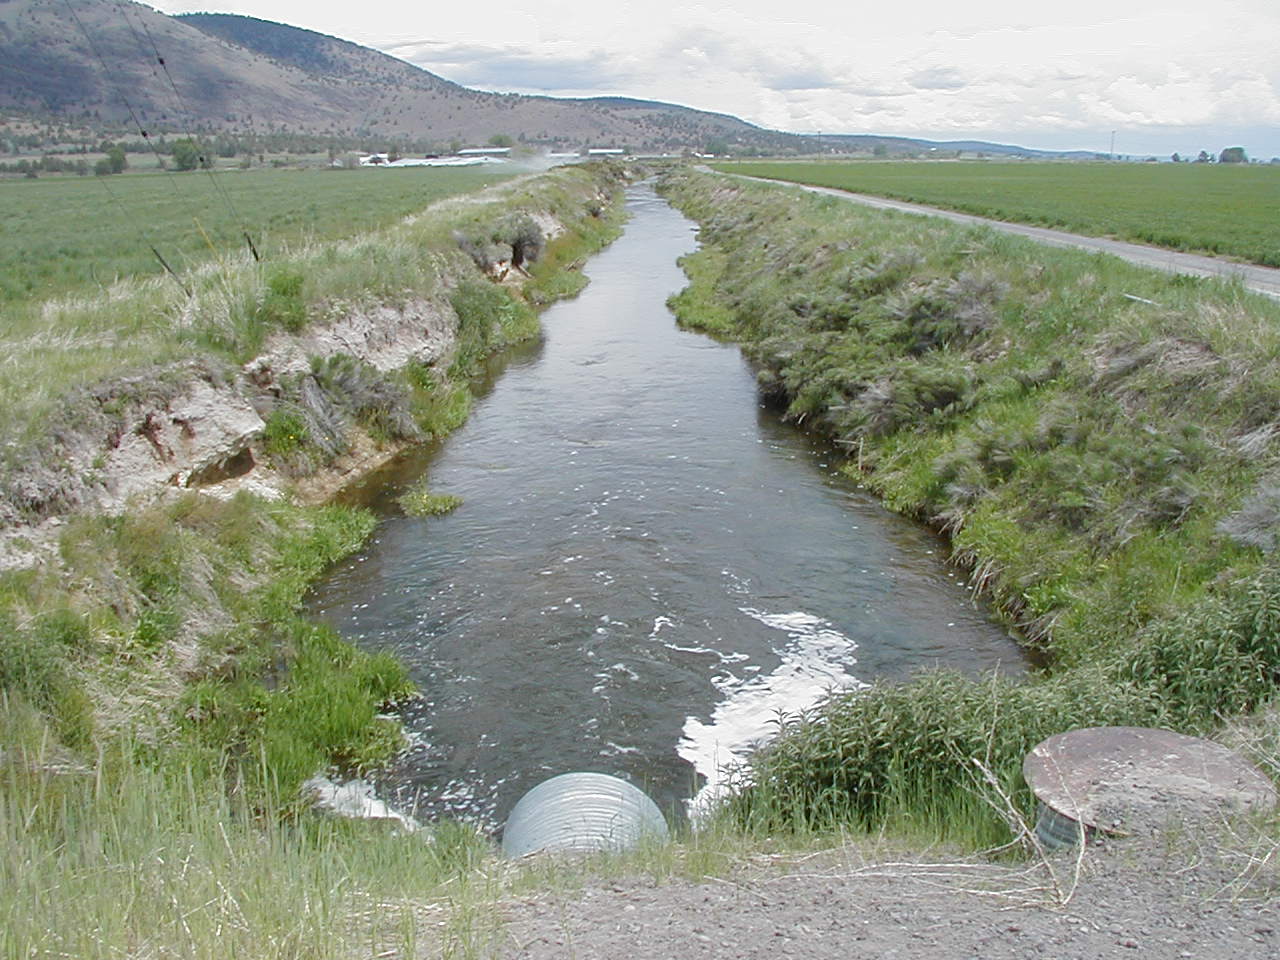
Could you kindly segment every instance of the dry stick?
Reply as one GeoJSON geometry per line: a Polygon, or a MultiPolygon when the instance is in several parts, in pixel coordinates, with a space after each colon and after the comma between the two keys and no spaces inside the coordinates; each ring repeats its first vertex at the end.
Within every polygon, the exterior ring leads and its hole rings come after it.
{"type": "Polygon", "coordinates": [[[1066,905],[1070,895],[1064,891],[1046,851],[1038,838],[992,772],[982,761],[975,757],[970,760],[982,774],[988,786],[1000,801],[999,803],[984,793],[981,798],[1002,818],[1013,832],[1028,843],[1036,854],[1039,861],[1046,869],[1053,891],[1055,901],[1060,905],[1066,905]]]}
{"type": "Polygon", "coordinates": [[[769,899],[749,886],[729,879],[714,877],[708,877],[711,882],[719,883],[750,894],[756,897],[763,903],[767,905],[771,903],[769,899]]]}

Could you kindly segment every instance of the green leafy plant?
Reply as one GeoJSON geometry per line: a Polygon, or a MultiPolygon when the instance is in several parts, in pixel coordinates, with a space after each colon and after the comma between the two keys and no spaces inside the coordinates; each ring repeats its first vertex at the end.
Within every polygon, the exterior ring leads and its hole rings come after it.
{"type": "Polygon", "coordinates": [[[441,515],[451,512],[462,504],[462,499],[454,495],[430,492],[425,479],[401,495],[397,501],[407,514],[420,517],[441,515]]]}

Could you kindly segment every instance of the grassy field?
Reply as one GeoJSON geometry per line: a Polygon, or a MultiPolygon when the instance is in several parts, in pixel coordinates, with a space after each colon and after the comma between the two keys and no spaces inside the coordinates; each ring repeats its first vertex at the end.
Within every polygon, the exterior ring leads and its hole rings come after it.
{"type": "Polygon", "coordinates": [[[812,162],[808,163],[740,163],[715,165],[720,170],[866,193],[957,210],[996,219],[1037,224],[1090,235],[1109,236],[1176,249],[1221,254],[1264,265],[1280,266],[1280,167],[1239,165],[968,162],[812,162]]]}
{"type": "MultiPolygon", "coordinates": [[[[780,737],[753,760],[752,784],[736,801],[743,821],[769,831],[794,823],[935,826],[944,838],[983,840],[977,759],[1021,802],[1020,760],[1041,738],[1076,727],[1111,724],[1156,726],[1202,734],[1275,698],[1280,667],[1280,568],[1275,559],[1280,502],[1274,477],[1280,461],[1280,306],[1228,283],[1168,276],[1088,253],[1053,249],[987,229],[880,211],[775,186],[694,174],[665,181],[667,195],[701,225],[702,250],[682,261],[692,286],[671,300],[682,323],[742,342],[764,391],[793,419],[831,436],[854,456],[847,470],[897,510],[934,524],[950,535],[954,556],[1049,663],[1044,676],[1028,684],[993,676],[982,682],[941,674],[837,697],[808,716],[787,718],[780,737]]],[[[1007,839],[1007,825],[988,809],[987,843],[1007,839]]]]}
{"type": "Polygon", "coordinates": [[[302,241],[334,239],[377,230],[442,198],[479,189],[510,177],[489,168],[461,169],[408,168],[393,170],[274,170],[129,174],[114,177],[17,179],[0,182],[0,312],[24,302],[109,286],[117,278],[160,274],[164,271],[149,247],[154,245],[179,274],[226,251],[247,251],[243,235],[247,229],[261,255],[269,260],[302,241]]]}

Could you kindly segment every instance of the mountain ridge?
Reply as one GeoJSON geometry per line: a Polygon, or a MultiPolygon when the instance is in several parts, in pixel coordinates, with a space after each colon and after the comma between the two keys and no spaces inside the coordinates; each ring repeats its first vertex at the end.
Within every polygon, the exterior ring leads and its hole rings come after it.
{"type": "MultiPolygon", "coordinates": [[[[0,0],[0,109],[50,113],[69,120],[92,119],[174,132],[291,132],[342,137],[384,138],[390,142],[483,143],[500,136],[553,149],[616,146],[644,152],[673,152],[722,145],[735,152],[792,154],[883,145],[894,153],[949,148],[945,143],[863,134],[816,136],[769,130],[730,115],[626,96],[560,98],[473,90],[380,51],[301,27],[236,14],[194,13],[170,17],[132,0],[0,0]]],[[[977,148],[993,154],[1059,156],[1063,154],[990,143],[977,148]]]]}

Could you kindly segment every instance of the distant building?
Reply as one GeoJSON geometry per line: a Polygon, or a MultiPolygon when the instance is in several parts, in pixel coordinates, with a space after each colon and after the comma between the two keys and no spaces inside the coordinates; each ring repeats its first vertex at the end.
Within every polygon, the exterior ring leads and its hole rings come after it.
{"type": "Polygon", "coordinates": [[[458,150],[458,156],[506,156],[511,152],[511,148],[507,147],[483,147],[481,148],[469,148],[458,150]]]}
{"type": "Polygon", "coordinates": [[[588,148],[587,153],[588,156],[618,156],[623,155],[624,150],[620,148],[588,148]]]}

